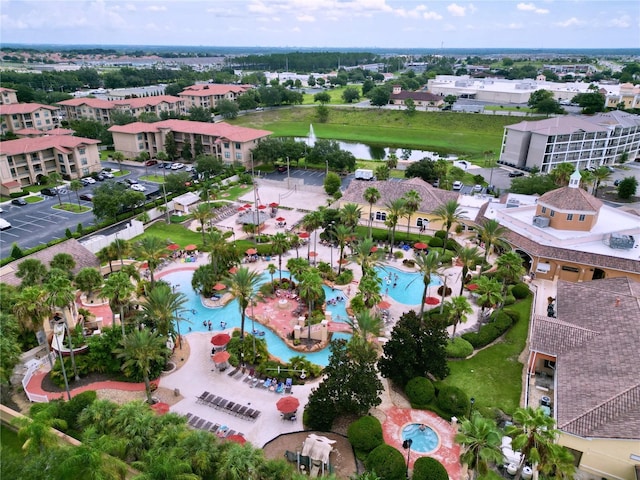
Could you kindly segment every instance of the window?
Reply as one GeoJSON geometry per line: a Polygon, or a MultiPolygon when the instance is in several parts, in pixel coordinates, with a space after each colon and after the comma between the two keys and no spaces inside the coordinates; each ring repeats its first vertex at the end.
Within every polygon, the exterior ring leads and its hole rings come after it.
{"type": "Polygon", "coordinates": [[[546,213],[546,207],[543,206],[541,211],[543,214],[546,213]]]}
{"type": "Polygon", "coordinates": [[[84,157],[82,158],[81,159],[81,164],[83,165],[87,165],[88,163],[87,159],[84,157]]]}
{"type": "Polygon", "coordinates": [[[241,161],[242,159],[242,153],[237,153],[235,154],[236,160],[241,161]]]}
{"type": "Polygon", "coordinates": [[[585,221],[586,217],[586,215],[585,214],[581,214],[580,213],[578,221],[579,220],[581,222],[585,221]]]}
{"type": "Polygon", "coordinates": [[[573,219],[573,214],[567,214],[567,221],[572,221],[573,219]]]}
{"type": "Polygon", "coordinates": [[[79,151],[80,154],[83,155],[85,154],[85,150],[87,149],[83,148],[80,148],[79,151]]]}
{"type": "Polygon", "coordinates": [[[579,273],[580,269],[576,267],[564,266],[563,267],[562,265],[561,270],[569,272],[578,273],[579,273]]]}
{"type": "Polygon", "coordinates": [[[230,152],[226,152],[225,151],[224,156],[226,159],[230,159],[231,155],[230,157],[230,152]]]}
{"type": "Polygon", "coordinates": [[[224,142],[223,146],[224,146],[225,149],[228,149],[230,147],[230,143],[228,142],[224,142]]]}
{"type": "Polygon", "coordinates": [[[550,217],[554,217],[555,215],[555,211],[551,210],[550,211],[550,217]]]}
{"type": "Polygon", "coordinates": [[[375,219],[378,221],[386,221],[386,212],[382,212],[378,211],[375,214],[375,219]]]}
{"type": "Polygon", "coordinates": [[[544,360],[544,367],[550,369],[554,370],[556,365],[556,362],[551,360],[544,360]]]}
{"type": "Polygon", "coordinates": [[[536,269],[537,272],[543,273],[547,273],[550,271],[551,267],[549,263],[538,263],[536,269]]]}
{"type": "Polygon", "coordinates": [[[237,149],[241,149],[241,144],[236,142],[235,144],[235,148],[237,149]]]}

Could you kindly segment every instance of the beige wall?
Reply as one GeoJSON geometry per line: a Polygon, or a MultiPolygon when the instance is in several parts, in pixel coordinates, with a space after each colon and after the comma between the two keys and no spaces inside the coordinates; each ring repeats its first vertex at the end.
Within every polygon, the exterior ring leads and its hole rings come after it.
{"type": "Polygon", "coordinates": [[[580,264],[575,262],[554,260],[555,259],[534,258],[532,264],[532,270],[535,274],[536,278],[540,279],[553,280],[558,279],[576,282],[581,281],[588,281],[592,280],[596,269],[604,271],[604,278],[626,277],[636,281],[640,281],[640,274],[625,272],[604,267],[596,267],[580,264]],[[542,269],[546,270],[546,263],[550,267],[548,272],[539,271],[538,264],[544,264],[542,269]]]}
{"type": "Polygon", "coordinates": [[[539,202],[536,209],[536,216],[542,216],[550,219],[550,227],[559,230],[582,231],[590,231],[597,222],[598,216],[597,214],[588,214],[584,212],[574,212],[558,211],[553,208],[539,202]],[[579,220],[581,214],[585,215],[585,219],[582,221],[579,220]],[[551,211],[555,212],[553,216],[551,216],[551,211]],[[572,219],[570,220],[568,215],[572,215],[572,219]]]}
{"type": "Polygon", "coordinates": [[[635,480],[635,474],[634,465],[638,463],[630,459],[630,455],[640,455],[640,440],[592,439],[587,439],[563,433],[558,440],[559,444],[573,449],[582,452],[579,468],[600,478],[620,480],[635,480]]]}

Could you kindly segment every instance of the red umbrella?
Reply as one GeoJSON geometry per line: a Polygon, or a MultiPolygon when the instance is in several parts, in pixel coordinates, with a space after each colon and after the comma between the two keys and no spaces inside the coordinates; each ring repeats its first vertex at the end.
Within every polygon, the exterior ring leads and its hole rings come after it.
{"type": "Polygon", "coordinates": [[[378,248],[377,246],[372,246],[370,250],[371,253],[373,253],[377,252],[378,248]]]}
{"type": "Polygon", "coordinates": [[[211,344],[217,347],[221,347],[228,344],[231,338],[228,334],[224,333],[220,333],[215,335],[211,338],[211,344]]]}
{"type": "Polygon", "coordinates": [[[283,413],[291,413],[296,411],[300,404],[299,400],[292,396],[285,396],[278,400],[276,406],[279,411],[283,413]]]}
{"type": "Polygon", "coordinates": [[[314,251],[310,252],[309,255],[310,257],[314,257],[318,256],[318,253],[314,251]]]}
{"type": "Polygon", "coordinates": [[[260,205],[257,207],[259,210],[263,210],[267,208],[267,206],[265,205],[260,205]]]}
{"type": "Polygon", "coordinates": [[[338,263],[343,264],[343,265],[349,263],[349,260],[344,258],[343,258],[339,260],[338,259],[338,263]]]}
{"type": "Polygon", "coordinates": [[[226,285],[225,285],[221,283],[218,283],[213,286],[213,290],[219,291],[223,290],[227,288],[226,285]]]}
{"type": "Polygon", "coordinates": [[[241,206],[237,209],[240,213],[241,212],[245,211],[245,207],[243,206],[241,206]]]}
{"type": "Polygon", "coordinates": [[[231,267],[228,271],[229,273],[233,274],[237,273],[238,269],[238,268],[234,266],[235,267],[231,267]]]}
{"type": "Polygon", "coordinates": [[[254,248],[250,248],[246,250],[246,254],[249,255],[255,255],[257,254],[257,250],[254,248]]]}
{"type": "Polygon", "coordinates": [[[225,363],[229,360],[230,356],[229,352],[225,351],[221,351],[216,353],[212,356],[214,362],[217,364],[225,363]]]}
{"type": "Polygon", "coordinates": [[[277,208],[279,205],[278,203],[274,202],[273,202],[269,204],[269,207],[273,208],[277,208]]]}
{"type": "Polygon", "coordinates": [[[186,245],[184,249],[187,251],[192,251],[197,249],[198,248],[197,245],[193,244],[186,245]]]}
{"type": "Polygon", "coordinates": [[[170,408],[170,406],[166,403],[162,402],[158,402],[151,406],[151,409],[155,411],[155,413],[159,415],[163,415],[169,412],[170,408]]]}
{"type": "Polygon", "coordinates": [[[284,217],[277,217],[275,220],[279,222],[282,222],[286,220],[284,217]]]}
{"type": "Polygon", "coordinates": [[[245,210],[246,209],[248,209],[252,208],[252,205],[248,203],[244,205],[245,210]]]}
{"type": "Polygon", "coordinates": [[[389,302],[385,301],[381,301],[377,306],[381,309],[386,310],[390,308],[391,306],[391,304],[389,302]]]}
{"type": "Polygon", "coordinates": [[[424,243],[420,242],[418,242],[414,244],[414,248],[416,249],[423,250],[428,248],[428,245],[424,243]]]}
{"type": "Polygon", "coordinates": [[[229,436],[225,438],[225,440],[230,441],[243,445],[245,444],[247,440],[241,435],[237,434],[235,434],[229,436]]]}
{"type": "Polygon", "coordinates": [[[168,250],[173,251],[180,249],[180,246],[174,242],[166,247],[168,250]]]}
{"type": "Polygon", "coordinates": [[[428,305],[437,305],[440,303],[440,299],[436,297],[428,296],[430,297],[426,297],[425,302],[428,305]]]}
{"type": "Polygon", "coordinates": [[[144,269],[148,268],[148,262],[144,262],[139,265],[139,268],[144,269]]]}
{"type": "Polygon", "coordinates": [[[478,289],[478,285],[476,284],[468,284],[466,288],[471,291],[474,291],[478,289]]]}
{"type": "Polygon", "coordinates": [[[301,238],[309,238],[310,236],[309,232],[301,232],[297,235],[301,238]]]}

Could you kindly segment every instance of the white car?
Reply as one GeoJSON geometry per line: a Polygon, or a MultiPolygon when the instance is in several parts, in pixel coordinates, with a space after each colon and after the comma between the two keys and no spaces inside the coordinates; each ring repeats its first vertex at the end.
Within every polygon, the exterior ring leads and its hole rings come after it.
{"type": "Polygon", "coordinates": [[[178,162],[171,164],[171,168],[172,170],[176,170],[184,168],[184,164],[178,162]]]}
{"type": "Polygon", "coordinates": [[[146,187],[144,185],[138,184],[132,184],[130,188],[133,190],[137,191],[142,192],[146,191],[146,187]]]}
{"type": "Polygon", "coordinates": [[[482,185],[478,184],[477,183],[474,187],[474,192],[481,192],[483,188],[482,185]]]}
{"type": "Polygon", "coordinates": [[[104,177],[109,178],[114,178],[114,174],[110,172],[106,171],[102,171],[101,173],[104,177]]]}
{"type": "Polygon", "coordinates": [[[187,165],[189,166],[186,166],[185,170],[186,172],[190,172],[194,170],[194,167],[191,165],[187,165]]]}
{"type": "Polygon", "coordinates": [[[452,187],[452,189],[458,191],[456,190],[461,190],[463,186],[463,183],[460,181],[454,181],[452,187]]]}
{"type": "Polygon", "coordinates": [[[95,184],[96,182],[96,180],[91,177],[87,177],[83,179],[87,184],[95,184]]]}
{"type": "Polygon", "coordinates": [[[5,230],[11,228],[12,226],[9,222],[3,219],[0,219],[0,230],[5,230]]]}

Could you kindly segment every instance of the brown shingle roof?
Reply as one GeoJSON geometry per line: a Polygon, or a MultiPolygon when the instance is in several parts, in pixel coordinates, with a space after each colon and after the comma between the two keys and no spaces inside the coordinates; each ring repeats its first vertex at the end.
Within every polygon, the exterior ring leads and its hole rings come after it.
{"type": "Polygon", "coordinates": [[[556,406],[558,427],[563,431],[585,437],[618,438],[640,439],[640,378],[637,372],[640,337],[640,283],[623,277],[579,283],[559,281],[557,296],[557,319],[535,317],[530,342],[532,350],[556,355],[556,406]]]}
{"type": "Polygon", "coordinates": [[[56,254],[61,253],[67,253],[73,256],[77,266],[73,270],[74,275],[81,269],[85,267],[92,267],[99,268],[100,263],[95,254],[87,249],[75,239],[70,239],[12,262],[6,265],[0,269],[0,282],[15,286],[20,285],[21,281],[15,274],[20,263],[27,259],[38,259],[48,268],[51,261],[56,254]]]}
{"type": "Polygon", "coordinates": [[[597,213],[603,205],[601,201],[581,188],[567,187],[552,190],[542,195],[538,200],[538,204],[551,207],[563,211],[584,211],[597,213]]]}

